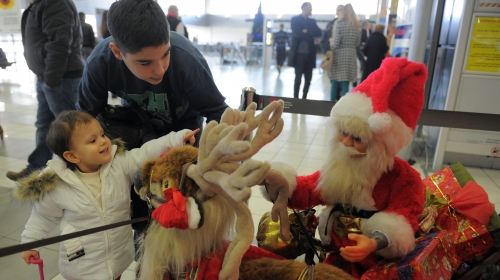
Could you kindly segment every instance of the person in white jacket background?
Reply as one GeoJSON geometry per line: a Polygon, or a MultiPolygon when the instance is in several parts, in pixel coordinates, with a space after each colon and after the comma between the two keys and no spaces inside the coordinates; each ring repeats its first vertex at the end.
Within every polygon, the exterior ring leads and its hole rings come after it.
{"type": "MultiPolygon", "coordinates": [[[[31,215],[22,234],[22,244],[46,238],[53,228],[59,224],[63,235],[130,219],[130,187],[133,183],[134,175],[148,159],[156,158],[170,148],[183,145],[187,142],[194,144],[196,131],[184,130],[170,133],[162,137],[145,143],[141,148],[125,151],[123,142],[117,141],[112,143],[105,135],[99,122],[91,115],[82,111],[64,111],[51,124],[47,137],[47,145],[57,157],[49,161],[46,168],[35,172],[19,182],[14,194],[18,200],[34,202],[31,215]]],[[[64,279],[118,279],[131,263],[134,256],[134,250],[131,225],[127,225],[68,240],[61,242],[59,249],[59,270],[64,279]]],[[[22,257],[28,265],[32,256],[36,259],[40,259],[39,248],[22,252],[22,257]]]]}

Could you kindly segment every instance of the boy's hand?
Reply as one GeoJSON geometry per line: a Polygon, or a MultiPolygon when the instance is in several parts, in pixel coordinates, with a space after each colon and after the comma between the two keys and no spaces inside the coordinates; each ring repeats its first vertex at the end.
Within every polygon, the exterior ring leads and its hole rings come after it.
{"type": "Polygon", "coordinates": [[[40,259],[39,252],[34,250],[27,250],[29,251],[25,251],[22,253],[22,257],[27,264],[31,264],[30,260],[29,260],[32,255],[36,260],[40,259]]]}
{"type": "Polygon", "coordinates": [[[200,128],[197,128],[197,129],[191,132],[186,134],[184,138],[184,142],[185,144],[194,145],[196,140],[195,137],[195,136],[200,130],[200,128]]]}

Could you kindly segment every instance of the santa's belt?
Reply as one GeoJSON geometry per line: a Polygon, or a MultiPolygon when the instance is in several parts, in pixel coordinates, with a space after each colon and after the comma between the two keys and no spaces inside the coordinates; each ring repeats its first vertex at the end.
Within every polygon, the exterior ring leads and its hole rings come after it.
{"type": "Polygon", "coordinates": [[[337,203],[331,210],[329,214],[329,218],[334,212],[340,212],[343,214],[361,218],[368,219],[372,217],[375,213],[379,212],[380,211],[375,211],[359,210],[359,211],[354,207],[350,207],[346,208],[343,204],[337,203]]]}
{"type": "MultiPolygon", "coordinates": [[[[333,214],[335,212],[339,212],[344,215],[347,215],[353,217],[368,219],[372,217],[375,213],[380,212],[378,211],[357,210],[356,207],[348,207],[346,208],[344,204],[336,203],[329,213],[327,221],[328,221],[333,214]]],[[[327,235],[327,231],[328,227],[325,227],[325,235],[327,235]]]]}

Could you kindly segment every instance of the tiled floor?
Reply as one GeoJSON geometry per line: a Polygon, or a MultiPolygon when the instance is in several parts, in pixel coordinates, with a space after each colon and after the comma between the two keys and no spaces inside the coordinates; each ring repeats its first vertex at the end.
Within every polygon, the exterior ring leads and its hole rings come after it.
{"type": "MultiPolygon", "coordinates": [[[[15,184],[4,176],[8,170],[19,170],[25,167],[28,155],[33,150],[35,130],[34,124],[37,105],[34,87],[35,76],[19,61],[16,65],[7,70],[0,70],[0,123],[4,130],[4,138],[0,144],[0,248],[19,244],[21,233],[30,214],[31,205],[22,205],[12,200],[10,194],[15,184]]],[[[266,146],[256,155],[254,159],[286,162],[297,168],[299,174],[309,174],[319,169],[326,158],[325,151],[327,134],[324,127],[325,117],[284,114],[285,128],[276,140],[266,146]]],[[[258,94],[292,97],[294,73],[292,68],[284,68],[280,76],[272,65],[269,71],[264,71],[257,66],[229,65],[221,65],[217,57],[208,57],[214,78],[220,90],[227,98],[227,103],[234,108],[239,106],[241,89],[246,86],[251,86],[257,89],[258,94]]],[[[24,264],[19,254],[0,258],[0,280],[15,279],[38,279],[37,266],[24,264]]],[[[486,189],[492,202],[496,204],[496,210],[500,211],[500,171],[469,167],[468,169],[480,185],[486,189]]],[[[57,243],[46,247],[41,253],[43,259],[46,279],[63,279],[58,273],[57,262],[57,243]]],[[[315,69],[309,99],[329,100],[329,83],[328,78],[315,69]]],[[[271,209],[271,204],[262,198],[260,191],[254,189],[249,204],[256,227],[263,213],[271,209]]],[[[413,166],[425,177],[428,173],[422,158],[413,166]]],[[[121,277],[125,280],[134,279],[134,264],[121,277]]],[[[58,230],[54,230],[52,236],[59,235],[58,230]]],[[[108,99],[116,104],[117,99],[108,99]]]]}

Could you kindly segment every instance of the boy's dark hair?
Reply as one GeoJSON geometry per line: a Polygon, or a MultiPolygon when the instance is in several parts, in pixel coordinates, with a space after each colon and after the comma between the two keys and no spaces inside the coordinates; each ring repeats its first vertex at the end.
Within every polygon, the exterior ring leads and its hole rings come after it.
{"type": "Polygon", "coordinates": [[[120,0],[112,4],[109,10],[108,17],[107,26],[114,41],[125,56],[128,53],[134,54],[141,51],[144,47],[158,47],[169,42],[170,36],[169,32],[170,28],[165,15],[160,6],[154,0],[120,0]]]}
{"type": "Polygon", "coordinates": [[[63,156],[64,152],[71,150],[71,140],[72,134],[78,125],[87,124],[96,119],[91,115],[83,111],[70,110],[61,112],[51,124],[46,138],[46,143],[48,147],[52,152],[60,157],[67,163],[67,167],[72,170],[75,170],[76,165],[67,161],[63,156]]]}
{"type": "Polygon", "coordinates": [[[301,6],[301,8],[302,10],[308,6],[309,4],[310,6],[310,2],[304,2],[301,6]]]}

